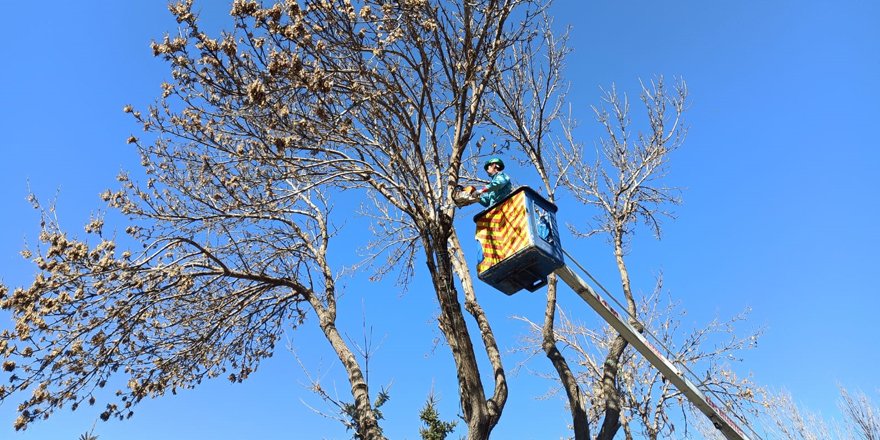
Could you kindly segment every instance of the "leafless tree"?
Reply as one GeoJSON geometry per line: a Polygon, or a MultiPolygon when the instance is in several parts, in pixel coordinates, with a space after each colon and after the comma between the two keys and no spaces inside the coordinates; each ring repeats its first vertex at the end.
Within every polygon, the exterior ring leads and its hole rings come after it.
{"type": "MultiPolygon", "coordinates": [[[[640,321],[653,336],[658,347],[668,347],[666,357],[683,369],[698,366],[702,367],[699,386],[713,399],[738,405],[754,404],[761,394],[760,389],[748,378],[740,378],[731,370],[729,362],[743,351],[752,347],[756,340],[757,335],[739,336],[737,325],[745,320],[747,314],[742,314],[725,321],[712,321],[684,335],[680,324],[684,313],[679,304],[665,299],[661,289],[662,285],[659,281],[653,294],[640,299],[638,303],[640,321]]],[[[636,434],[651,439],[680,437],[687,434],[691,425],[695,425],[706,418],[701,414],[694,414],[683,395],[639,354],[627,349],[622,357],[616,385],[621,401],[621,428],[626,438],[632,438],[636,434]]],[[[577,380],[582,388],[589,391],[588,417],[591,425],[599,425],[604,417],[603,364],[618,335],[610,327],[594,330],[562,313],[556,328],[557,343],[564,347],[580,368],[577,373],[577,380]]],[[[537,336],[540,325],[521,318],[529,324],[537,336]]],[[[536,343],[533,336],[525,341],[527,347],[536,343]]],[[[737,408],[740,413],[746,413],[744,409],[737,408]]]]}
{"type": "MultiPolygon", "coordinates": [[[[672,343],[680,337],[671,306],[661,312],[656,308],[659,291],[638,309],[625,260],[631,238],[638,222],[643,220],[659,238],[661,217],[670,215],[667,208],[678,203],[677,190],[662,185],[670,152],[682,145],[686,132],[682,119],[686,104],[687,90],[683,82],[676,83],[670,94],[662,78],[642,86],[641,100],[646,111],[648,133],[632,133],[629,101],[612,87],[604,96],[604,106],[592,108],[605,133],[595,159],[590,159],[575,137],[573,120],[561,118],[560,110],[566,91],[560,79],[567,51],[564,39],[545,31],[541,45],[531,45],[520,52],[524,58],[543,58],[543,63],[523,63],[510,71],[498,85],[496,108],[501,109],[493,120],[497,130],[518,143],[521,151],[534,167],[550,200],[554,201],[560,183],[582,204],[594,207],[598,213],[590,231],[574,230],[577,236],[606,235],[612,245],[628,312],[635,327],[643,331],[642,323],[655,326],[661,340],[676,349],[668,356],[680,365],[706,364],[706,378],[700,386],[726,397],[724,401],[742,413],[739,402],[755,402],[754,386],[749,379],[739,379],[720,361],[756,343],[759,332],[739,338],[731,325],[745,318],[738,315],[726,323],[712,322],[684,337],[685,341],[679,345],[672,343]],[[725,334],[729,339],[711,349],[704,347],[707,338],[725,334]],[[554,124],[560,124],[564,137],[561,143],[552,137],[554,124]]],[[[626,341],[609,328],[596,332],[575,324],[563,316],[557,325],[556,279],[551,275],[544,322],[540,327],[541,340],[527,339],[527,347],[541,346],[556,371],[556,377],[566,394],[576,440],[590,438],[591,424],[598,428],[597,438],[612,439],[622,426],[628,439],[635,430],[651,438],[674,429],[669,413],[682,404],[682,396],[641,358],[626,350],[626,341]],[[587,366],[581,373],[574,371],[560,349],[560,344],[573,352],[577,364],[587,366]]]]}
{"type": "MultiPolygon", "coordinates": [[[[514,56],[522,61],[503,74],[503,79],[495,84],[496,92],[491,114],[494,127],[504,137],[514,141],[538,174],[548,201],[555,202],[562,175],[566,173],[566,169],[553,167],[553,158],[559,146],[552,136],[559,121],[566,96],[566,89],[562,77],[566,57],[570,50],[567,45],[568,34],[556,35],[550,29],[550,20],[545,20],[545,27],[527,43],[515,46],[514,56]]],[[[587,413],[587,399],[565,357],[559,349],[554,328],[556,319],[558,279],[552,274],[548,278],[545,318],[541,331],[542,341],[530,341],[536,346],[540,346],[553,366],[566,394],[572,419],[572,426],[576,440],[590,440],[590,428],[587,413]]]]}
{"type": "MultiPolygon", "coordinates": [[[[742,377],[733,370],[732,364],[741,360],[742,352],[756,347],[761,330],[749,333],[740,328],[749,316],[744,312],[724,320],[716,319],[687,332],[681,328],[681,320],[685,314],[679,304],[670,302],[664,308],[659,301],[661,284],[657,283],[657,291],[640,309],[639,315],[645,324],[646,330],[656,337],[660,346],[666,347],[668,359],[683,370],[691,372],[691,377],[707,397],[722,407],[726,414],[739,421],[744,429],[747,425],[746,414],[759,395],[760,389],[749,376],[742,377]]],[[[688,433],[693,420],[705,420],[705,416],[697,411],[685,401],[682,392],[674,387],[639,355],[627,359],[624,374],[621,379],[627,417],[632,423],[623,427],[628,438],[636,431],[650,439],[658,439],[665,435],[673,438],[677,432],[688,433]],[[676,424],[677,419],[681,419],[681,424],[676,424]]]]}
{"type": "Polygon", "coordinates": [[[788,392],[780,392],[775,394],[768,393],[763,402],[765,412],[763,412],[766,428],[773,438],[797,440],[814,440],[840,438],[839,434],[834,427],[829,425],[819,416],[804,409],[800,409],[788,392]]]}
{"type": "MultiPolygon", "coordinates": [[[[837,417],[830,417],[815,413],[803,406],[796,403],[793,396],[787,391],[772,392],[768,390],[761,390],[760,400],[753,410],[752,422],[760,427],[767,438],[787,440],[850,439],[872,440],[880,438],[880,409],[861,391],[853,393],[841,386],[839,388],[840,398],[838,404],[841,414],[837,417]]],[[[706,432],[705,428],[701,431],[706,432]]]]}
{"type": "Polygon", "coordinates": [[[513,48],[532,39],[547,6],[543,0],[407,1],[285,0],[266,6],[251,0],[234,0],[230,12],[235,27],[216,36],[204,32],[191,0],[169,5],[181,28],[153,45],[154,54],[169,64],[172,74],[156,104],[142,112],[126,106],[148,135],[129,139],[140,151],[147,180],[140,182],[121,175],[122,190],[105,192],[104,199],[134,222],[127,231],[144,249],[117,253],[115,239],[104,237],[100,218],[87,227],[97,245],[70,237],[46,210],[40,248],[32,254],[40,270],[32,286],[11,292],[2,286],[3,307],[15,314],[16,328],[3,334],[4,367],[12,382],[0,390],[4,399],[35,386],[37,391],[20,406],[19,428],[68,404],[95,403],[97,389],[119,374],[130,386],[107,405],[103,417],[131,415],[130,408],[141,399],[195,386],[206,378],[228,373],[231,380],[243,381],[273,349],[281,330],[303,323],[308,309],[315,312],[322,330],[348,372],[361,438],[382,438],[360,365],[335,328],[337,274],[325,263],[333,230],[333,197],[341,191],[356,191],[375,202],[376,258],[386,258],[378,273],[412,274],[417,251],[423,253],[440,308],[439,326],[454,357],[462,414],[470,439],[486,439],[501,416],[507,397],[506,377],[492,330],[478,303],[454,231],[452,193],[470,159],[482,153],[470,140],[489,124],[486,105],[498,77],[521,61],[513,48]],[[483,352],[492,366],[494,385],[485,388],[478,367],[478,356],[461,307],[455,273],[459,273],[467,310],[479,326],[483,352]]]}
{"type": "Polygon", "coordinates": [[[848,424],[850,435],[856,438],[867,440],[876,440],[880,439],[880,408],[873,404],[867,396],[863,392],[858,392],[853,395],[844,388],[840,387],[841,400],[840,407],[846,418],[850,423],[848,424]]]}
{"type": "MultiPolygon", "coordinates": [[[[659,237],[660,231],[659,217],[666,214],[667,205],[678,203],[674,189],[662,185],[669,154],[682,144],[686,132],[684,125],[679,123],[684,111],[687,93],[684,83],[679,83],[671,95],[667,93],[664,83],[661,79],[649,86],[643,85],[641,98],[648,116],[648,133],[630,134],[631,116],[627,97],[619,95],[614,87],[606,91],[603,98],[605,105],[593,108],[596,118],[605,130],[596,159],[587,158],[581,145],[567,128],[568,148],[562,148],[557,164],[569,172],[562,175],[562,183],[578,202],[597,209],[596,221],[588,231],[572,230],[578,236],[590,237],[596,234],[605,234],[611,243],[631,324],[638,330],[642,331],[625,257],[635,224],[640,220],[649,224],[659,237]]],[[[628,344],[622,336],[616,335],[601,366],[600,393],[604,415],[596,438],[612,439],[624,422],[624,401],[619,385],[621,362],[628,344]]]]}

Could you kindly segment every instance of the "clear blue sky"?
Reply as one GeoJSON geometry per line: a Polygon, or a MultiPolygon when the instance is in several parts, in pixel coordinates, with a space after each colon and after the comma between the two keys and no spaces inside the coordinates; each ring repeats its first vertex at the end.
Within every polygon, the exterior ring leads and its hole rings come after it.
{"type": "MultiPolygon", "coordinates": [[[[880,168],[876,119],[880,116],[880,5],[867,1],[582,1],[568,0],[555,4],[556,23],[573,25],[568,73],[575,112],[582,122],[581,139],[590,146],[598,133],[587,109],[598,101],[600,87],[613,83],[636,96],[639,78],[682,76],[691,90],[688,140],[672,159],[670,183],[685,188],[677,220],[666,223],[664,239],[656,242],[644,231],[634,244],[630,262],[640,292],[650,291],[654,274],[663,271],[669,294],[689,310],[685,326],[753,308],[750,326],[767,328],[758,350],[749,353],[740,372],[750,371],[758,383],[790,390],[799,403],[829,415],[834,413],[838,384],[865,391],[878,402],[879,329],[876,324],[880,298],[877,278],[880,200],[872,186],[880,168]]],[[[28,283],[33,269],[17,255],[25,239],[35,243],[37,217],[25,200],[28,186],[45,200],[57,195],[62,224],[76,231],[101,204],[97,193],[114,186],[117,171],[137,168],[138,159],[124,139],[140,130],[121,110],[127,103],[143,109],[157,94],[168,69],[151,55],[149,41],[177,28],[161,1],[54,1],[21,3],[0,29],[5,66],[0,71],[0,269],[0,280],[12,286],[28,283]]],[[[326,409],[305,387],[308,381],[292,355],[283,348],[241,386],[212,381],[195,390],[141,404],[130,421],[98,423],[96,432],[103,439],[205,438],[222,439],[349,438],[339,424],[313,413],[308,406],[326,409]]],[[[432,387],[441,395],[441,415],[452,419],[458,408],[450,353],[437,339],[434,299],[424,279],[403,296],[389,284],[368,287],[353,280],[341,305],[350,316],[342,324],[353,339],[361,340],[361,316],[366,316],[377,349],[370,368],[371,387],[390,386],[392,399],[384,409],[386,433],[393,439],[418,439],[417,411],[432,387]]],[[[498,438],[558,438],[566,435],[567,415],[560,398],[537,400],[551,384],[531,376],[528,369],[547,370],[546,361],[539,356],[514,375],[517,356],[508,354],[510,400],[494,436],[498,438]]],[[[509,317],[516,314],[541,319],[543,295],[522,293],[510,299],[482,285],[479,292],[503,349],[513,349],[526,328],[509,317]]],[[[14,401],[0,405],[0,437],[7,439],[73,439],[90,428],[98,412],[62,412],[22,433],[13,432],[14,401]]],[[[288,338],[325,387],[349,395],[340,366],[316,331],[305,327],[288,338]]],[[[604,241],[565,243],[607,285],[614,285],[613,260],[604,241]]],[[[593,320],[592,312],[568,293],[562,304],[582,320],[593,320]]],[[[577,222],[584,219],[566,217],[566,200],[560,200],[560,222],[577,222]]],[[[204,16],[219,17],[228,9],[211,4],[204,16]]]]}

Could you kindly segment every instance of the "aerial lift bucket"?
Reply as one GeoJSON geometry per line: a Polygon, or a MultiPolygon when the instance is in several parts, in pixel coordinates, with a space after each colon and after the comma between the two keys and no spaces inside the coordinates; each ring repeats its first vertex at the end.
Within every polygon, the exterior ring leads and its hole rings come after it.
{"type": "Polygon", "coordinates": [[[506,197],[474,217],[477,229],[476,236],[482,250],[482,258],[477,266],[478,278],[507,295],[511,295],[523,289],[534,291],[547,284],[547,276],[558,268],[565,265],[555,217],[557,207],[529,187],[519,187],[506,197]]]}

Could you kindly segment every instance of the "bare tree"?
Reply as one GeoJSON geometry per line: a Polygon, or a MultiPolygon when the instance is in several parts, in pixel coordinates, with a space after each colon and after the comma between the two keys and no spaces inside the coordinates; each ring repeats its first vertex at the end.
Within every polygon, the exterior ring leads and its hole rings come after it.
{"type": "Polygon", "coordinates": [[[880,409],[861,391],[851,392],[840,385],[839,390],[840,398],[838,402],[839,416],[825,416],[811,411],[803,406],[796,403],[793,396],[787,391],[772,392],[762,389],[760,402],[753,410],[753,423],[761,425],[768,438],[789,440],[838,439],[851,439],[872,440],[880,438],[880,409]]]}
{"type": "Polygon", "coordinates": [[[3,334],[4,365],[12,384],[1,389],[2,400],[35,386],[37,391],[21,405],[18,429],[68,404],[74,407],[102,396],[94,391],[119,374],[130,386],[107,405],[102,417],[125,417],[139,400],[198,385],[203,379],[228,373],[231,381],[245,380],[272,351],[284,327],[301,325],[310,309],[347,371],[362,438],[382,438],[361,367],[336,330],[336,274],[326,262],[333,234],[331,200],[340,191],[355,191],[376,202],[377,258],[387,258],[378,274],[399,270],[407,280],[418,251],[424,256],[440,308],[439,326],[454,357],[462,414],[470,439],[486,439],[499,420],[507,398],[506,376],[492,330],[476,298],[453,228],[452,193],[470,157],[481,152],[467,145],[488,124],[486,102],[499,75],[521,61],[512,48],[531,38],[547,5],[541,0],[407,1],[280,1],[268,6],[249,0],[235,0],[230,10],[235,27],[215,37],[203,31],[191,0],[169,5],[180,26],[179,32],[153,44],[154,54],[169,63],[171,76],[156,104],[142,112],[126,107],[149,135],[130,139],[140,150],[147,181],[137,182],[122,175],[122,190],[105,192],[104,199],[134,222],[127,232],[144,247],[142,251],[117,253],[114,239],[104,237],[100,218],[87,227],[97,245],[70,237],[46,210],[40,248],[34,254],[40,272],[29,289],[0,289],[4,307],[16,316],[16,328],[3,334]],[[482,382],[477,355],[460,302],[454,273],[459,273],[467,310],[479,326],[484,354],[492,366],[494,382],[488,389],[482,382]]]}
{"type": "MultiPolygon", "coordinates": [[[[567,51],[564,39],[545,31],[541,45],[530,45],[521,50],[522,58],[545,58],[544,63],[523,63],[510,71],[498,85],[495,125],[504,135],[517,141],[521,150],[537,171],[550,200],[554,200],[560,183],[581,203],[596,208],[598,214],[590,231],[575,230],[576,235],[588,237],[603,233],[612,245],[628,312],[635,327],[643,331],[642,323],[647,323],[665,345],[676,348],[667,356],[681,366],[706,365],[706,379],[700,384],[705,391],[713,390],[741,415],[747,411],[741,405],[755,402],[754,384],[750,380],[737,378],[723,361],[754,345],[760,332],[739,337],[732,325],[746,317],[739,315],[726,322],[714,321],[684,337],[685,343],[677,345],[673,342],[681,337],[671,304],[662,311],[657,308],[662,278],[658,280],[657,291],[638,308],[624,259],[637,223],[643,220],[659,238],[661,217],[669,215],[668,206],[679,203],[675,189],[662,186],[669,154],[682,144],[686,131],[681,122],[688,90],[683,82],[676,84],[671,94],[661,78],[642,87],[642,101],[646,109],[648,134],[632,134],[629,101],[613,88],[604,94],[605,106],[592,108],[605,133],[595,161],[589,160],[573,133],[573,121],[560,119],[560,108],[566,94],[560,79],[567,51]],[[561,123],[565,140],[559,144],[550,136],[555,123],[561,123]],[[728,337],[711,349],[706,348],[708,338],[728,337]],[[547,164],[555,159],[554,168],[547,164]]],[[[609,328],[596,332],[575,324],[563,315],[557,325],[556,280],[551,275],[544,323],[540,326],[530,323],[541,336],[540,340],[527,338],[526,346],[542,346],[567,397],[576,439],[590,439],[591,423],[599,430],[597,438],[613,438],[621,427],[629,439],[636,431],[652,439],[676,429],[669,414],[676,408],[686,409],[682,395],[667,382],[643,359],[626,350],[627,342],[609,328]],[[559,348],[560,344],[574,353],[577,364],[585,366],[582,372],[574,372],[559,348]]]]}
{"type": "MultiPolygon", "coordinates": [[[[685,315],[679,304],[668,300],[662,293],[662,283],[658,282],[653,294],[640,299],[638,303],[639,316],[647,331],[657,338],[655,345],[668,348],[667,358],[682,369],[701,367],[700,387],[712,398],[722,402],[734,401],[736,405],[755,404],[763,391],[748,378],[740,378],[731,370],[729,362],[739,356],[741,352],[754,346],[757,335],[739,336],[737,325],[746,320],[747,314],[741,314],[725,321],[713,321],[683,335],[680,319],[685,315]]],[[[673,438],[687,434],[691,425],[696,426],[706,418],[690,408],[683,395],[638,353],[627,350],[622,357],[617,382],[621,400],[621,429],[627,439],[637,434],[648,439],[673,438]]],[[[604,417],[602,371],[604,359],[614,345],[617,334],[609,326],[595,331],[565,314],[561,314],[556,329],[557,342],[568,351],[581,367],[578,371],[577,378],[581,386],[590,392],[589,420],[592,425],[599,425],[604,417]]],[[[532,327],[535,335],[539,334],[539,325],[524,318],[520,318],[532,327]]],[[[535,343],[533,335],[525,340],[527,347],[535,343]]],[[[746,409],[738,408],[740,414],[747,414],[746,409]]]]}
{"type": "Polygon", "coordinates": [[[848,424],[850,435],[857,438],[868,440],[876,440],[880,439],[880,408],[873,404],[867,396],[862,392],[858,392],[853,395],[841,386],[839,389],[841,397],[840,407],[843,413],[850,423],[848,424]]]}
{"type": "MultiPolygon", "coordinates": [[[[514,47],[513,55],[521,61],[504,73],[503,80],[495,83],[496,92],[491,114],[494,127],[503,137],[514,140],[538,175],[548,200],[555,203],[561,177],[567,171],[563,168],[553,168],[553,158],[558,146],[552,137],[555,125],[559,122],[562,106],[566,97],[566,90],[562,78],[566,57],[570,50],[567,46],[568,33],[557,36],[550,30],[550,20],[544,20],[545,27],[530,40],[514,47]]],[[[568,400],[575,440],[590,440],[590,429],[586,406],[587,398],[580,386],[576,376],[558,346],[554,327],[556,319],[558,279],[552,274],[548,277],[546,309],[541,341],[532,341],[536,346],[540,346],[556,371],[568,400]]]]}
{"type": "MultiPolygon", "coordinates": [[[[607,234],[614,247],[614,252],[629,313],[635,318],[637,311],[624,258],[634,224],[641,219],[651,224],[658,237],[660,232],[658,217],[664,213],[665,205],[677,203],[673,189],[653,186],[663,177],[668,154],[683,142],[686,131],[679,123],[684,111],[687,90],[683,82],[678,85],[673,96],[668,95],[661,78],[651,90],[643,86],[642,99],[648,114],[650,134],[630,139],[629,106],[625,96],[621,99],[613,88],[603,96],[607,107],[593,109],[606,133],[598,159],[594,163],[588,160],[572,131],[574,125],[571,120],[560,120],[560,110],[566,94],[561,75],[568,50],[565,35],[561,39],[545,29],[538,44],[523,45],[517,54],[524,59],[544,59],[541,63],[522,63],[504,75],[506,80],[499,82],[493,123],[502,134],[515,140],[538,174],[549,200],[554,201],[560,182],[581,203],[598,209],[596,230],[577,235],[591,236],[599,232],[607,234]],[[561,143],[552,139],[553,125],[561,122],[565,139],[561,143]],[[554,168],[547,163],[555,159],[554,168]],[[673,109],[667,114],[667,106],[673,109]]],[[[557,284],[555,276],[550,276],[544,322],[541,328],[541,346],[554,368],[567,397],[576,439],[590,439],[590,423],[603,408],[604,416],[597,438],[614,438],[620,426],[628,423],[622,411],[626,395],[617,384],[626,342],[619,334],[607,348],[604,363],[586,374],[601,377],[600,387],[583,380],[592,397],[589,403],[576,375],[559,348],[559,332],[555,329],[557,302],[557,284]]],[[[597,366],[596,361],[588,362],[579,356],[578,363],[597,366]]],[[[634,318],[633,323],[638,329],[640,325],[634,318]]]]}
{"type": "MultiPolygon", "coordinates": [[[[606,137],[601,138],[598,158],[594,160],[587,159],[581,146],[575,140],[570,128],[565,129],[569,147],[562,149],[557,165],[569,171],[562,175],[562,183],[578,202],[597,208],[598,213],[590,230],[584,231],[572,229],[577,236],[590,237],[596,234],[605,234],[611,243],[631,324],[638,330],[642,331],[625,257],[635,224],[640,220],[646,222],[659,237],[660,231],[660,217],[666,214],[666,205],[678,203],[674,188],[663,187],[661,181],[665,173],[669,154],[682,144],[686,131],[680,120],[684,112],[687,93],[683,82],[678,84],[672,95],[668,95],[662,78],[648,86],[643,85],[641,98],[648,116],[648,132],[632,136],[629,103],[626,95],[620,96],[614,87],[604,93],[605,106],[593,108],[598,121],[605,130],[606,137]],[[666,113],[671,106],[672,114],[666,113]]],[[[618,381],[625,350],[628,344],[622,336],[616,335],[601,366],[600,393],[604,415],[597,435],[598,439],[612,439],[625,421],[622,417],[624,403],[618,381]]]]}
{"type": "MultiPolygon", "coordinates": [[[[686,332],[680,326],[685,313],[679,304],[671,302],[664,306],[659,301],[662,283],[658,283],[655,294],[643,302],[639,313],[647,331],[657,338],[659,345],[667,349],[666,357],[684,371],[689,371],[705,395],[723,408],[726,413],[739,420],[746,427],[748,410],[758,399],[761,388],[748,377],[742,377],[736,374],[731,363],[741,361],[742,352],[755,348],[761,332],[745,333],[741,327],[748,317],[748,313],[744,312],[722,321],[717,319],[686,332]]],[[[705,416],[697,411],[684,398],[682,392],[674,387],[640,356],[636,355],[627,358],[624,374],[621,378],[629,426],[623,426],[629,438],[636,431],[650,439],[658,439],[665,435],[673,437],[676,432],[688,433],[693,419],[704,420],[705,416]],[[675,423],[680,417],[681,425],[675,423]]]]}
{"type": "Polygon", "coordinates": [[[819,416],[804,409],[799,408],[789,393],[785,392],[774,393],[768,393],[764,398],[762,415],[768,432],[775,438],[795,440],[812,440],[841,438],[835,427],[829,425],[819,416]]]}

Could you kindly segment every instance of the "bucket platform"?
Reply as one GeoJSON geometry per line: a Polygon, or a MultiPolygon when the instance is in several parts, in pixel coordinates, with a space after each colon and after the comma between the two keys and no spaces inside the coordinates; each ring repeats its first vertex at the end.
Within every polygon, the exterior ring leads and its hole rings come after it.
{"type": "Polygon", "coordinates": [[[509,195],[491,207],[477,214],[474,218],[476,225],[476,238],[482,247],[482,258],[477,267],[478,278],[507,295],[511,295],[523,289],[534,291],[547,284],[547,276],[558,268],[565,265],[555,215],[557,207],[529,187],[522,186],[516,189],[509,195]]]}

